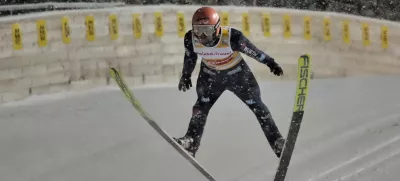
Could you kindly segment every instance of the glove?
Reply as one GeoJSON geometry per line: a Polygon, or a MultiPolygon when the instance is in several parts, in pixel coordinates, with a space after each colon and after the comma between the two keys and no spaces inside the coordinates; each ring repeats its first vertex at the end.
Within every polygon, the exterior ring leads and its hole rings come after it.
{"type": "Polygon", "coordinates": [[[275,62],[273,62],[266,65],[270,68],[271,73],[272,71],[273,73],[274,74],[278,76],[283,75],[283,71],[281,67],[275,62]]]}
{"type": "Polygon", "coordinates": [[[192,84],[190,76],[186,76],[182,75],[182,76],[179,83],[178,88],[180,92],[182,89],[184,93],[185,91],[190,89],[191,86],[192,88],[192,84]]]}

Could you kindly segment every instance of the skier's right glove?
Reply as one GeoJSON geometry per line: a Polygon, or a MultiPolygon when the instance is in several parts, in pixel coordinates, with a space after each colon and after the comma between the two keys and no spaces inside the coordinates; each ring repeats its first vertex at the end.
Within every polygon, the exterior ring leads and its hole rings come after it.
{"type": "Polygon", "coordinates": [[[182,77],[181,77],[178,87],[180,92],[182,90],[184,93],[185,91],[190,89],[191,86],[192,88],[192,84],[190,76],[186,75],[182,75],[182,77]]]}

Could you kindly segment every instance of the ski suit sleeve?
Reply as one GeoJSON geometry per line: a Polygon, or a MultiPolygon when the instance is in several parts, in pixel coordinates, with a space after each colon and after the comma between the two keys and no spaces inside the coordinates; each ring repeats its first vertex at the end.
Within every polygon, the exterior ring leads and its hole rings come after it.
{"type": "Polygon", "coordinates": [[[259,49],[248,39],[244,36],[242,32],[236,29],[232,28],[231,29],[231,46],[233,51],[238,51],[245,54],[250,57],[262,63],[267,65],[275,62],[274,58],[271,57],[259,49]]]}
{"type": "Polygon", "coordinates": [[[197,62],[197,55],[194,51],[194,50],[192,42],[192,37],[191,30],[185,34],[184,41],[184,45],[185,51],[184,56],[184,60],[182,72],[182,76],[185,76],[190,77],[192,73],[193,72],[197,62]]]}

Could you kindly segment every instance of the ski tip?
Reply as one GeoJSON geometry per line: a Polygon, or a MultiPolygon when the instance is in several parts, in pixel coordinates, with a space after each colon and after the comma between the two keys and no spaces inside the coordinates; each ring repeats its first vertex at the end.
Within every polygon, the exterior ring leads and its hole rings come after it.
{"type": "Polygon", "coordinates": [[[110,74],[112,77],[116,77],[114,76],[119,72],[114,68],[110,68],[110,74]]]}
{"type": "Polygon", "coordinates": [[[310,59],[310,57],[311,57],[309,53],[306,53],[300,56],[302,58],[306,58],[310,59]]]}

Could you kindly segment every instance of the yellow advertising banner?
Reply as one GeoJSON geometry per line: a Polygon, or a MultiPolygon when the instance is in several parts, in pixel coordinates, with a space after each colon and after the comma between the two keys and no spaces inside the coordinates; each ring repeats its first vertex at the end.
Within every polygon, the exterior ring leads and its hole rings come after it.
{"type": "Polygon", "coordinates": [[[262,25],[264,36],[267,37],[271,36],[271,32],[270,28],[271,30],[270,23],[270,15],[267,13],[263,13],[262,16],[262,25]]]}
{"type": "Polygon", "coordinates": [[[62,36],[62,40],[65,44],[69,44],[71,41],[70,35],[71,31],[70,28],[69,21],[68,17],[64,16],[63,18],[62,16],[61,22],[62,36]]]}
{"type": "Polygon", "coordinates": [[[291,29],[291,19],[289,15],[284,15],[283,18],[283,36],[286,38],[290,38],[292,34],[291,29]]]}
{"type": "Polygon", "coordinates": [[[249,14],[247,13],[242,13],[242,30],[244,34],[244,35],[249,36],[250,34],[250,21],[249,14]]]}
{"type": "Polygon", "coordinates": [[[95,26],[94,21],[95,21],[93,16],[86,16],[85,20],[86,30],[86,40],[89,41],[94,41],[95,39],[95,26]]]}
{"type": "Polygon", "coordinates": [[[330,18],[326,17],[325,17],[323,21],[324,31],[324,40],[328,41],[332,39],[331,32],[331,23],[330,18]]]}
{"type": "Polygon", "coordinates": [[[142,27],[141,14],[137,13],[136,13],[132,15],[133,19],[132,25],[133,30],[133,34],[136,39],[138,39],[142,37],[142,27]]]}
{"type": "Polygon", "coordinates": [[[116,14],[113,14],[109,15],[109,29],[110,39],[113,40],[117,40],[119,36],[119,27],[118,18],[116,14]]]}
{"type": "Polygon", "coordinates": [[[388,38],[389,30],[387,26],[381,26],[381,42],[382,48],[388,48],[389,46],[388,38]]]}
{"type": "Polygon", "coordinates": [[[21,50],[23,47],[23,37],[21,28],[19,24],[15,23],[16,24],[12,24],[12,30],[13,46],[14,50],[21,50]]]}
{"type": "Polygon", "coordinates": [[[157,37],[162,37],[164,34],[163,18],[162,12],[156,12],[154,13],[155,21],[155,33],[157,37]]]}
{"type": "Polygon", "coordinates": [[[344,20],[343,22],[342,20],[342,39],[344,43],[350,44],[351,40],[350,39],[350,29],[349,22],[348,20],[344,20]]]}
{"type": "Polygon", "coordinates": [[[369,46],[371,42],[370,41],[370,29],[368,24],[366,23],[362,23],[362,35],[363,45],[365,46],[369,46]]]}
{"type": "Polygon", "coordinates": [[[222,26],[229,26],[229,16],[228,12],[222,12],[221,23],[222,26]]]}
{"type": "Polygon", "coordinates": [[[184,37],[186,33],[186,32],[185,20],[184,13],[178,12],[177,15],[177,24],[178,36],[180,37],[184,37]]]}
{"type": "Polygon", "coordinates": [[[37,34],[38,32],[37,37],[38,44],[41,48],[42,47],[46,46],[48,41],[47,40],[47,36],[46,21],[44,20],[37,20],[36,22],[37,34]]]}
{"type": "Polygon", "coordinates": [[[311,39],[311,17],[307,16],[305,16],[304,19],[304,39],[309,40],[311,39]]]}

